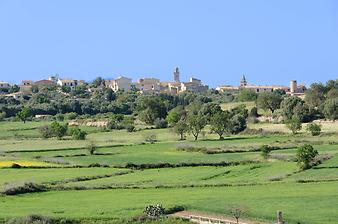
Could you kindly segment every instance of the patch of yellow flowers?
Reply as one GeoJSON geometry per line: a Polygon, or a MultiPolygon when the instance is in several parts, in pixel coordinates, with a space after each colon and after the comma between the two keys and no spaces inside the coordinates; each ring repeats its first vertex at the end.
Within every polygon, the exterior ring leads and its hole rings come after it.
{"type": "Polygon", "coordinates": [[[10,161],[0,161],[0,167],[11,167],[13,163],[19,164],[21,166],[27,166],[25,167],[34,166],[47,166],[48,164],[44,162],[34,161],[24,161],[20,160],[16,161],[17,160],[14,160],[10,161]]]}

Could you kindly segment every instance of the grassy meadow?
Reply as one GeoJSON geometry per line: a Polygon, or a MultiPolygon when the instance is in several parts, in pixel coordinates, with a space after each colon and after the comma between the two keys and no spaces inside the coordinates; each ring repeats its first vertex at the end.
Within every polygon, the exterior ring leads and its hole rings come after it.
{"type": "MultiPolygon", "coordinates": [[[[185,141],[180,141],[170,128],[164,129],[142,129],[129,133],[124,130],[103,131],[99,128],[79,126],[89,133],[86,140],[73,140],[68,137],[62,140],[41,138],[38,129],[49,122],[0,122],[0,188],[2,192],[8,187],[21,185],[30,182],[45,186],[44,192],[0,196],[0,219],[6,219],[34,214],[63,218],[104,220],[111,219],[126,219],[141,215],[143,210],[147,205],[160,203],[167,208],[182,204],[188,210],[221,215],[230,215],[229,206],[239,206],[245,208],[244,216],[250,219],[273,222],[277,210],[282,210],[288,223],[330,224],[337,223],[338,217],[337,209],[338,205],[338,127],[330,123],[323,123],[323,133],[319,136],[310,136],[305,130],[294,136],[282,124],[261,123],[249,124],[249,128],[254,129],[262,128],[267,133],[247,135],[226,136],[222,141],[207,129],[196,142],[190,135],[185,141]],[[297,148],[304,144],[311,144],[319,152],[319,156],[323,158],[321,163],[310,169],[301,172],[295,160],[297,148]],[[275,146],[278,150],[272,151],[269,159],[263,159],[258,149],[263,145],[275,146]],[[92,156],[86,147],[92,141],[98,148],[92,156]],[[156,142],[152,144],[145,142],[145,138],[152,134],[156,136],[156,142]],[[277,130],[280,134],[265,134],[277,130]],[[19,164],[21,168],[12,167],[13,163],[19,164]]],[[[223,105],[223,108],[229,108],[237,105],[223,105]]]]}

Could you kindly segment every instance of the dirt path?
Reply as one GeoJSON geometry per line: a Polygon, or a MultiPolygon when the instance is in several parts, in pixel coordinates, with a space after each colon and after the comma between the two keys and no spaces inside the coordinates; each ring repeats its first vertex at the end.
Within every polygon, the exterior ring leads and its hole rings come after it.
{"type": "MultiPolygon", "coordinates": [[[[212,219],[216,219],[231,223],[236,223],[236,221],[233,217],[217,215],[211,215],[206,213],[195,211],[184,211],[173,214],[173,216],[178,217],[184,218],[188,218],[192,216],[209,218],[212,219]]],[[[257,221],[253,220],[241,219],[239,220],[239,224],[266,224],[266,222],[257,221]]],[[[204,222],[198,222],[201,223],[206,223],[204,222]]]]}

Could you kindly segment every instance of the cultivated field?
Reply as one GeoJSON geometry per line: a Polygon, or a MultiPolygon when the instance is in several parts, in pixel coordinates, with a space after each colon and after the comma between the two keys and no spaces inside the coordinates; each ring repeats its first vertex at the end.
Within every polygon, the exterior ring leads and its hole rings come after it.
{"type": "Polygon", "coordinates": [[[86,140],[73,140],[66,138],[62,140],[41,138],[37,128],[49,122],[0,122],[0,187],[2,191],[14,186],[20,186],[29,181],[45,187],[44,192],[13,195],[1,195],[0,200],[0,218],[5,219],[32,214],[38,214],[53,217],[93,220],[126,219],[140,215],[147,205],[160,203],[168,209],[180,204],[189,210],[222,215],[230,215],[230,207],[237,206],[245,208],[244,216],[252,220],[273,221],[277,210],[282,210],[288,223],[332,224],[338,221],[338,127],[332,123],[323,124],[323,134],[314,137],[304,131],[296,135],[291,135],[282,125],[265,123],[249,124],[249,128],[254,129],[262,128],[265,132],[260,134],[227,136],[221,141],[215,134],[210,134],[207,128],[200,140],[194,141],[189,135],[186,141],[178,141],[178,137],[169,129],[142,129],[129,134],[125,130],[106,132],[94,127],[80,127],[89,133],[86,140]],[[306,171],[300,171],[295,160],[296,148],[306,143],[313,145],[322,159],[322,163],[306,171]],[[270,145],[276,147],[269,159],[263,159],[258,149],[263,145],[270,145]],[[98,147],[92,156],[86,148],[90,141],[98,147]],[[156,135],[156,142],[152,144],[145,142],[145,137],[151,134],[156,135]],[[279,134],[266,134],[274,130],[279,130],[279,134]],[[17,164],[22,168],[14,168],[13,163],[17,164]]]}

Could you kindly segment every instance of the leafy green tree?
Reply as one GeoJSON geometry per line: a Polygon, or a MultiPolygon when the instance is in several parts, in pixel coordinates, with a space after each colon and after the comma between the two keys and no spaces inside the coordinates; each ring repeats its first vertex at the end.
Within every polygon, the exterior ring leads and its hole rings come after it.
{"type": "Polygon", "coordinates": [[[268,159],[272,150],[272,149],[273,148],[268,145],[263,145],[260,149],[262,157],[265,159],[268,159]]]}
{"type": "Polygon", "coordinates": [[[320,135],[321,131],[321,125],[320,125],[313,123],[309,123],[308,125],[307,123],[306,130],[311,133],[312,136],[316,136],[320,135]]]}
{"type": "Polygon", "coordinates": [[[338,119],[338,97],[335,98],[329,99],[328,99],[325,101],[323,110],[325,117],[329,119],[334,120],[338,119]]]}
{"type": "Polygon", "coordinates": [[[167,116],[166,119],[170,125],[174,125],[180,120],[185,118],[186,114],[186,112],[182,106],[178,106],[169,111],[167,116]]]}
{"type": "Polygon", "coordinates": [[[282,96],[279,94],[272,92],[264,92],[259,94],[258,95],[257,100],[257,104],[258,108],[265,110],[270,110],[272,114],[275,110],[280,108],[280,105],[282,100],[282,96]]]}
{"type": "Polygon", "coordinates": [[[54,136],[55,136],[60,140],[67,134],[68,126],[67,124],[61,124],[55,121],[51,123],[50,127],[54,136]]]}
{"type": "Polygon", "coordinates": [[[237,95],[237,100],[241,102],[250,101],[255,101],[257,99],[257,95],[253,90],[247,89],[241,89],[239,92],[238,97],[237,95]]]}
{"type": "Polygon", "coordinates": [[[314,149],[311,145],[307,144],[304,145],[298,148],[296,158],[297,156],[297,161],[299,165],[302,170],[308,169],[312,167],[315,158],[318,154],[318,151],[314,149]]]}
{"type": "Polygon", "coordinates": [[[237,134],[245,130],[247,126],[246,118],[241,114],[236,114],[232,116],[231,117],[227,126],[228,132],[232,134],[237,134]]]}
{"type": "Polygon", "coordinates": [[[189,132],[194,136],[195,140],[195,142],[198,138],[198,136],[203,129],[206,125],[207,122],[205,117],[203,115],[199,114],[198,115],[192,114],[188,114],[187,121],[188,126],[189,128],[189,132]]]}
{"type": "Polygon", "coordinates": [[[295,96],[291,96],[293,97],[287,97],[282,100],[281,105],[282,114],[285,120],[289,120],[293,118],[293,117],[297,117],[302,122],[310,121],[312,117],[312,115],[309,110],[309,109],[303,100],[295,96]]]}
{"type": "Polygon", "coordinates": [[[39,131],[42,137],[45,138],[51,138],[53,135],[53,133],[50,127],[51,126],[46,125],[45,126],[39,127],[39,131]]]}
{"type": "Polygon", "coordinates": [[[189,128],[186,122],[182,120],[181,120],[177,122],[173,129],[174,132],[180,136],[180,140],[184,140],[185,138],[185,134],[188,132],[189,128]]]}
{"type": "Polygon", "coordinates": [[[28,118],[32,116],[31,113],[30,109],[27,107],[23,107],[21,111],[17,113],[17,117],[24,123],[26,122],[28,118]]]}
{"type": "Polygon", "coordinates": [[[62,86],[61,89],[62,92],[65,93],[70,93],[71,92],[71,88],[68,86],[62,86]]]}
{"type": "Polygon", "coordinates": [[[143,96],[145,97],[140,97],[137,101],[137,107],[136,105],[137,110],[139,113],[139,119],[144,122],[148,124],[154,124],[154,122],[157,118],[161,119],[162,118],[164,119],[167,115],[167,105],[166,105],[168,102],[159,97],[151,96],[143,96]]]}
{"type": "Polygon", "coordinates": [[[69,133],[75,141],[76,140],[85,140],[87,135],[87,132],[84,131],[77,127],[70,129],[69,133]]]}
{"type": "Polygon", "coordinates": [[[230,118],[229,114],[230,113],[226,111],[222,111],[215,114],[210,118],[210,122],[211,130],[219,135],[219,140],[223,139],[223,135],[227,132],[230,118]]]}
{"type": "Polygon", "coordinates": [[[293,134],[295,134],[299,131],[301,130],[302,126],[302,124],[299,118],[295,117],[291,119],[286,121],[285,124],[288,129],[292,131],[293,134]]]}
{"type": "Polygon", "coordinates": [[[9,90],[10,93],[15,93],[20,91],[20,87],[17,85],[15,84],[11,86],[9,90]]]}
{"type": "Polygon", "coordinates": [[[211,117],[215,114],[222,112],[222,110],[219,104],[212,102],[204,104],[199,112],[201,114],[205,116],[208,122],[209,122],[211,117]]]}
{"type": "Polygon", "coordinates": [[[90,143],[89,141],[89,143],[86,148],[87,148],[87,149],[90,154],[90,155],[94,155],[96,150],[97,150],[97,147],[95,143],[91,141],[90,143]]]}

